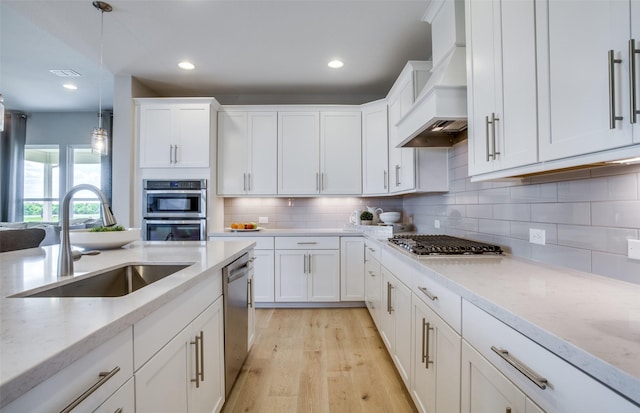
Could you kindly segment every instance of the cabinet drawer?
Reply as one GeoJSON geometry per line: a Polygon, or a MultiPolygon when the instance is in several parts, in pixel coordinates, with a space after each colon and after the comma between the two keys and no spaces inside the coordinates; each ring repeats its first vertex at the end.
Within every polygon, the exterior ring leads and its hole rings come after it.
{"type": "Polygon", "coordinates": [[[416,296],[430,307],[459,334],[461,333],[461,297],[439,283],[430,276],[431,270],[425,268],[423,271],[414,270],[412,280],[412,290],[416,296]]]}
{"type": "Polygon", "coordinates": [[[367,260],[374,259],[380,262],[381,256],[381,252],[382,248],[379,242],[368,239],[365,239],[365,259],[367,260]]]}
{"type": "Polygon", "coordinates": [[[306,250],[315,249],[340,249],[340,244],[339,237],[275,237],[275,249],[302,249],[306,250]]]}
{"type": "Polygon", "coordinates": [[[28,412],[32,413],[61,411],[75,401],[80,401],[75,410],[79,412],[94,411],[100,405],[133,375],[132,329],[128,328],[116,336],[79,359],[2,409],[2,413],[19,413],[28,412]],[[99,382],[103,383],[91,393],[81,402],[79,396],[99,382]],[[102,372],[114,373],[106,377],[100,377],[102,372]]]}
{"type": "Polygon", "coordinates": [[[247,236],[238,236],[236,237],[210,237],[209,240],[216,241],[237,241],[256,242],[255,250],[265,250],[274,249],[274,237],[247,236]]]}
{"type": "Polygon", "coordinates": [[[463,299],[462,312],[462,326],[463,338],[546,412],[638,412],[638,407],[536,343],[472,304],[463,299]],[[521,372],[492,349],[508,351],[507,358],[519,360],[521,372]],[[544,389],[534,383],[535,377],[547,379],[547,384],[539,383],[544,389]]]}
{"type": "Polygon", "coordinates": [[[134,359],[135,363],[134,370],[138,370],[145,363],[168,342],[212,303],[218,297],[222,295],[222,279],[221,270],[218,270],[169,303],[163,306],[138,322],[134,324],[134,359]]]}

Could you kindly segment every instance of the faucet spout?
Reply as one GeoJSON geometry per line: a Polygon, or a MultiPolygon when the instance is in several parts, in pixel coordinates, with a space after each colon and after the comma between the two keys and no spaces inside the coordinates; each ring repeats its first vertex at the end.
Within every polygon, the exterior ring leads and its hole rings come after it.
{"type": "Polygon", "coordinates": [[[69,235],[70,219],[70,203],[73,196],[76,192],[83,190],[88,190],[96,194],[100,199],[102,204],[103,218],[103,222],[104,226],[112,226],[117,223],[106,198],[103,192],[95,186],[87,184],[80,184],[70,189],[63,198],[61,214],[61,240],[58,263],[58,276],[63,276],[72,275],[74,271],[73,264],[73,256],[71,250],[69,235]]]}

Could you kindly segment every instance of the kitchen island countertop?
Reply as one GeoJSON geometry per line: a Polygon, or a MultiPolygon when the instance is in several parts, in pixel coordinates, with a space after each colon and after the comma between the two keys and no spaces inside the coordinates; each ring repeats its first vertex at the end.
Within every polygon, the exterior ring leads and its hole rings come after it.
{"type": "Polygon", "coordinates": [[[139,241],[119,249],[103,251],[98,256],[86,256],[75,263],[75,275],[58,279],[57,272],[58,245],[8,252],[0,254],[0,407],[4,406],[125,329],[178,296],[212,273],[232,262],[256,244],[248,241],[220,242],[143,242],[139,241]],[[126,264],[140,263],[193,264],[185,269],[123,297],[103,298],[23,298],[9,296],[28,290],[126,264]]]}

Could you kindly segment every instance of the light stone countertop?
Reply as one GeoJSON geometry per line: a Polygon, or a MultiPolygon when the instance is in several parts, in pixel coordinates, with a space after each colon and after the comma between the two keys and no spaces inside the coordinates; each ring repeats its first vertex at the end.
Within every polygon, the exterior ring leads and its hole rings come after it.
{"type": "Polygon", "coordinates": [[[385,242],[380,242],[382,253],[400,257],[410,265],[521,333],[566,361],[640,405],[640,285],[625,282],[606,277],[510,256],[444,257],[415,258],[385,242]]]}
{"type": "Polygon", "coordinates": [[[240,230],[241,231],[228,229],[213,231],[208,234],[209,237],[231,237],[248,236],[252,237],[257,236],[362,236],[362,233],[346,228],[335,228],[331,229],[315,228],[274,229],[262,228],[258,231],[240,230]]]}
{"type": "Polygon", "coordinates": [[[188,263],[193,265],[123,297],[107,298],[13,298],[7,296],[60,281],[56,275],[57,267],[58,246],[53,246],[0,253],[0,407],[7,404],[133,324],[187,290],[198,282],[239,257],[256,243],[245,241],[223,242],[143,242],[139,241],[120,249],[105,251],[96,256],[86,256],[75,262],[75,276],[63,277],[64,281],[87,275],[93,272],[126,264],[147,263],[188,263]]]}

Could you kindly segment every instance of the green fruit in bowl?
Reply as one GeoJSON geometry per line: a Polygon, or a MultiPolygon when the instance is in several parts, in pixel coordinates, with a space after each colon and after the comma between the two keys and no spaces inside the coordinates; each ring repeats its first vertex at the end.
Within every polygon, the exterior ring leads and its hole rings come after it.
{"type": "Polygon", "coordinates": [[[113,225],[115,226],[111,226],[107,227],[105,226],[101,226],[95,227],[90,229],[89,232],[110,232],[121,231],[125,231],[124,227],[120,225],[113,225]]]}

